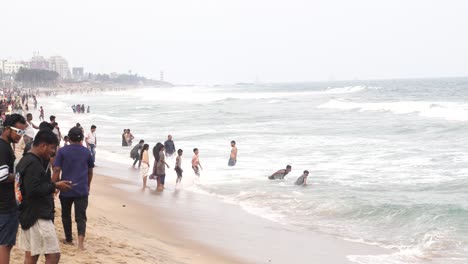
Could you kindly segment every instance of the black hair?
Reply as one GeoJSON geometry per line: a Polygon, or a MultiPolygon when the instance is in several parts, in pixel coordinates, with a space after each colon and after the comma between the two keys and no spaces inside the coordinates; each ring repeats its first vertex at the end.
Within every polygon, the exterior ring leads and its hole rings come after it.
{"type": "Polygon", "coordinates": [[[177,155],[182,155],[183,151],[182,149],[178,149],[177,153],[179,154],[177,155]]]}
{"type": "Polygon", "coordinates": [[[54,127],[52,126],[53,125],[45,121],[44,121],[40,123],[39,126],[39,130],[48,130],[52,131],[54,127]]]}
{"type": "Polygon", "coordinates": [[[81,127],[80,123],[76,123],[76,127],[81,127]]]}
{"type": "Polygon", "coordinates": [[[95,129],[96,127],[97,126],[93,125],[92,124],[91,129],[95,129]]]}
{"type": "Polygon", "coordinates": [[[57,118],[53,115],[51,115],[49,119],[50,119],[50,121],[54,120],[57,118]]]}
{"type": "Polygon", "coordinates": [[[309,172],[310,171],[306,170],[302,173],[307,174],[309,174],[309,172]]]}
{"type": "Polygon", "coordinates": [[[59,143],[57,136],[51,131],[49,130],[40,130],[35,137],[33,142],[33,146],[36,147],[40,145],[40,144],[55,145],[57,146],[59,143]]]}
{"type": "Polygon", "coordinates": [[[69,138],[69,136],[64,136],[64,140],[70,139],[69,138]]]}
{"type": "Polygon", "coordinates": [[[26,120],[25,119],[22,115],[17,114],[14,114],[6,116],[4,123],[3,122],[4,127],[9,127],[7,126],[13,127],[18,123],[22,124],[26,124],[26,120]]]}
{"type": "Polygon", "coordinates": [[[32,114],[31,113],[27,113],[26,117],[30,117],[31,116],[32,118],[32,114]]]}
{"type": "Polygon", "coordinates": [[[140,140],[139,143],[139,144],[144,143],[144,140],[140,140]]]}
{"type": "Polygon", "coordinates": [[[236,141],[233,140],[230,142],[236,144],[236,141]]]}
{"type": "Polygon", "coordinates": [[[291,167],[292,166],[288,165],[287,164],[286,169],[290,169],[291,167]]]}
{"type": "Polygon", "coordinates": [[[140,160],[142,160],[144,151],[149,149],[149,145],[148,144],[144,144],[141,150],[140,155],[140,160]]]}
{"type": "Polygon", "coordinates": [[[197,150],[198,152],[198,148],[194,148],[193,150],[194,154],[197,150]]]}
{"type": "Polygon", "coordinates": [[[153,154],[157,162],[159,162],[159,153],[164,147],[165,146],[161,143],[159,141],[153,149],[153,154]]]}

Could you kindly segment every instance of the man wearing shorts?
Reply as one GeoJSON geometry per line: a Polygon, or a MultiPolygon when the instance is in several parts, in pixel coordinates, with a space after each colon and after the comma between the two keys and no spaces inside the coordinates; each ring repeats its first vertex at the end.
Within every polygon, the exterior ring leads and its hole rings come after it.
{"type": "Polygon", "coordinates": [[[18,181],[17,186],[18,191],[17,196],[17,201],[19,205],[19,219],[21,226],[19,233],[19,248],[25,252],[25,259],[24,263],[37,263],[38,259],[40,255],[45,255],[46,263],[58,263],[60,258],[60,253],[59,244],[53,221],[54,217],[54,203],[53,196],[56,189],[63,191],[68,191],[71,187],[71,182],[67,181],[62,181],[53,183],[44,166],[42,160],[48,160],[55,154],[58,144],[58,139],[52,131],[44,130],[38,133],[34,140],[31,151],[22,158],[17,167],[17,177],[18,181]]]}
{"type": "Polygon", "coordinates": [[[203,169],[199,160],[199,152],[198,148],[195,148],[193,149],[194,155],[192,158],[192,168],[197,176],[200,176],[200,169],[203,169]]]}
{"type": "Polygon", "coordinates": [[[181,182],[183,170],[182,167],[182,157],[183,151],[184,150],[180,149],[177,151],[178,155],[176,159],[175,168],[175,169],[177,176],[176,184],[181,182]]]}
{"type": "Polygon", "coordinates": [[[15,199],[14,183],[15,179],[14,168],[15,155],[11,147],[11,143],[18,143],[21,138],[25,133],[26,121],[20,114],[13,114],[5,118],[4,125],[4,129],[1,135],[0,142],[0,263],[9,263],[11,249],[15,245],[18,226],[18,220],[17,205],[15,199]]]}
{"type": "Polygon", "coordinates": [[[236,142],[234,140],[232,141],[231,142],[231,147],[232,147],[229,160],[228,162],[228,166],[235,166],[237,161],[237,153],[238,151],[236,146],[236,142]]]}

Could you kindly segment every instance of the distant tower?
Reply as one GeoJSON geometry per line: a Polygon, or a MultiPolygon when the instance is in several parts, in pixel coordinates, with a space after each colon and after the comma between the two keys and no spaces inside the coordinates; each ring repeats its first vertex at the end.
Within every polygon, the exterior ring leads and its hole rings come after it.
{"type": "Polygon", "coordinates": [[[164,72],[162,71],[160,71],[160,81],[164,81],[164,72]]]}

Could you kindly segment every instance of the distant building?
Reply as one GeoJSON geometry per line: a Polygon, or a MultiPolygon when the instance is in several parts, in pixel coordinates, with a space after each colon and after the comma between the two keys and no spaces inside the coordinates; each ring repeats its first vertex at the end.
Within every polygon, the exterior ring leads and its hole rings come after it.
{"type": "Polygon", "coordinates": [[[73,68],[72,69],[72,75],[73,79],[78,80],[82,80],[84,77],[84,68],[82,67],[75,67],[73,68]]]}
{"type": "Polygon", "coordinates": [[[59,56],[53,56],[49,58],[49,70],[54,71],[58,73],[62,79],[69,79],[70,77],[70,72],[69,68],[68,63],[63,57],[59,56]]]}
{"type": "Polygon", "coordinates": [[[1,72],[4,74],[14,74],[18,72],[20,68],[26,68],[28,67],[27,63],[26,63],[22,61],[2,61],[1,64],[1,72]]]}
{"type": "Polygon", "coordinates": [[[38,52],[34,52],[33,56],[29,63],[29,67],[32,69],[38,69],[45,70],[49,70],[49,61],[42,56],[40,56],[38,52]]]}
{"type": "Polygon", "coordinates": [[[4,70],[4,64],[6,61],[7,60],[0,59],[0,74],[3,74],[4,72],[3,68],[4,70]]]}

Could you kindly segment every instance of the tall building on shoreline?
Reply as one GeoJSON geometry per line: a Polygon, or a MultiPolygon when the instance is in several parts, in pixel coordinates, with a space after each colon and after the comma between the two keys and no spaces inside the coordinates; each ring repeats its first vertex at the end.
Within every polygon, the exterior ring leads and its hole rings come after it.
{"type": "Polygon", "coordinates": [[[54,71],[58,73],[62,79],[70,79],[70,72],[67,60],[64,58],[60,56],[53,56],[49,58],[49,70],[54,71]]]}

